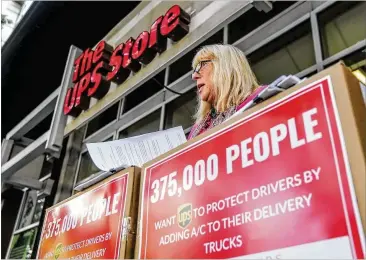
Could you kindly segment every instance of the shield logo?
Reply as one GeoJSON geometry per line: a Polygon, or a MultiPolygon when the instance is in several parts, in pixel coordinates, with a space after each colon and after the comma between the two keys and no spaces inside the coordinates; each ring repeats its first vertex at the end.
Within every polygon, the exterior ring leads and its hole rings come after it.
{"type": "Polygon", "coordinates": [[[54,259],[55,259],[57,260],[60,256],[62,252],[62,248],[63,244],[61,243],[57,244],[57,245],[54,251],[54,259]]]}
{"type": "Polygon", "coordinates": [[[178,221],[177,220],[179,227],[180,227],[184,229],[191,223],[192,217],[192,204],[188,203],[187,203],[178,207],[177,217],[178,221]]]}

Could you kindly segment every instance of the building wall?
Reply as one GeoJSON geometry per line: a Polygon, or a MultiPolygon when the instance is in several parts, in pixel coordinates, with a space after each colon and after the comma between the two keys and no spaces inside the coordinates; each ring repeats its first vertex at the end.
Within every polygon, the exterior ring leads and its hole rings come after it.
{"type": "MultiPolygon", "coordinates": [[[[98,172],[98,168],[93,164],[87,152],[85,143],[111,140],[123,138],[182,125],[187,134],[193,123],[193,118],[196,102],[195,85],[191,78],[191,72],[190,63],[196,50],[203,45],[213,43],[228,43],[238,47],[245,52],[256,75],[261,84],[266,84],[285,74],[292,74],[302,77],[308,77],[341,59],[349,66],[357,63],[359,67],[364,67],[362,50],[365,46],[365,38],[363,34],[366,30],[366,23],[362,23],[362,19],[365,15],[365,3],[348,3],[304,2],[275,2],[271,11],[267,13],[259,11],[253,7],[248,8],[244,7],[230,17],[226,17],[226,22],[220,24],[206,37],[202,40],[197,42],[189,49],[180,49],[180,41],[177,46],[172,46],[160,57],[155,61],[159,64],[165,61],[160,72],[153,74],[148,73],[149,68],[157,70],[153,63],[149,64],[146,68],[129,79],[117,88],[122,88],[133,82],[143,81],[144,82],[132,91],[122,95],[119,102],[109,108],[87,123],[85,135],[80,156],[75,184],[94,173],[98,172]],[[165,90],[153,81],[152,77],[174,90],[185,94],[180,96],[165,90]],[[347,37],[349,43],[340,43],[335,40],[344,34],[353,36],[347,37]],[[171,61],[176,48],[182,51],[171,61]],[[327,50],[334,49],[334,45],[339,47],[329,56],[327,50]],[[350,24],[354,27],[350,30],[350,24]],[[145,81],[144,77],[150,78],[145,81]]],[[[157,18],[149,16],[143,27],[135,29],[134,37],[157,18]]],[[[116,31],[105,39],[115,39],[116,35],[122,35],[116,31]]],[[[197,12],[205,10],[200,8],[208,8],[207,4],[197,7],[197,12]]],[[[129,30],[127,35],[120,36],[122,42],[131,35],[129,30]]],[[[192,36],[187,34],[186,39],[190,40],[192,36]]],[[[166,5],[164,11],[168,9],[172,5],[166,5]]],[[[117,95],[116,91],[112,91],[110,95],[117,95]]],[[[195,32],[193,28],[190,34],[195,32]]]]}
{"type": "Polygon", "coordinates": [[[237,15],[246,11],[250,6],[249,1],[232,2],[220,1],[212,2],[208,4],[206,2],[178,1],[152,1],[124,26],[119,30],[111,30],[116,33],[109,35],[105,41],[114,47],[132,37],[136,38],[142,31],[149,30],[151,25],[159,16],[164,15],[169,8],[175,4],[179,4],[186,12],[190,13],[194,12],[191,16],[190,30],[189,34],[177,43],[171,43],[169,48],[163,53],[157,57],[147,66],[143,68],[119,86],[113,84],[107,95],[99,101],[91,99],[90,108],[74,119],[69,117],[68,124],[65,130],[65,135],[73,130],[83,125],[88,121],[96,116],[102,111],[116,103],[122,97],[142,85],[149,78],[159,73],[167,66],[195,47],[195,45],[201,43],[215,32],[222,25],[230,19],[233,19],[237,15]]]}

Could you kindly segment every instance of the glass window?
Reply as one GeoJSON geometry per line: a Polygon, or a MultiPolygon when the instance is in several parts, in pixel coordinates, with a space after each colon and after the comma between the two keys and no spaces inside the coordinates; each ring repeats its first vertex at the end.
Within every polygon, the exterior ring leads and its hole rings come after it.
{"type": "Polygon", "coordinates": [[[334,4],[330,7],[319,14],[318,17],[320,32],[324,58],[329,57],[345,49],[366,38],[366,2],[346,1],[341,1],[334,4]]]}
{"type": "Polygon", "coordinates": [[[252,53],[248,55],[248,59],[254,72],[259,80],[260,84],[268,84],[280,76],[287,74],[296,74],[309,67],[315,64],[315,58],[310,23],[308,20],[298,26],[252,53]]]}
{"type": "Polygon", "coordinates": [[[92,160],[88,151],[86,151],[81,155],[81,159],[79,171],[77,178],[77,183],[91,175],[95,173],[99,172],[99,170],[95,165],[92,160]]]}
{"type": "Polygon", "coordinates": [[[30,259],[32,254],[32,251],[37,233],[38,227],[31,229],[15,235],[13,236],[9,257],[9,259],[30,259]]]}
{"type": "Polygon", "coordinates": [[[159,130],[160,122],[161,109],[158,109],[158,110],[140,120],[134,124],[119,132],[119,139],[128,138],[126,137],[131,137],[148,133],[154,132],[159,130]]]}
{"type": "Polygon", "coordinates": [[[273,7],[272,10],[267,13],[263,11],[259,11],[254,7],[250,9],[228,25],[228,44],[232,44],[272,18],[295,3],[297,3],[293,1],[279,1],[275,2],[271,2],[273,7]]]}
{"type": "Polygon", "coordinates": [[[193,89],[169,103],[166,107],[165,129],[177,126],[182,126],[184,130],[194,124],[193,114],[194,115],[197,104],[197,99],[196,88],[193,89]]]}
{"type": "Polygon", "coordinates": [[[86,137],[90,136],[92,134],[117,118],[117,114],[119,103],[118,101],[117,103],[112,106],[106,110],[98,116],[89,122],[87,128],[86,137]]]}
{"type": "MultiPolygon", "coordinates": [[[[93,174],[94,174],[100,171],[100,169],[96,166],[92,160],[88,151],[87,151],[83,153],[82,152],[79,170],[76,183],[78,183],[82,180],[85,179],[93,174]]],[[[114,140],[113,139],[113,137],[109,137],[109,138],[105,140],[105,142],[114,140]]]]}
{"type": "Polygon", "coordinates": [[[125,113],[138,105],[144,101],[158,92],[163,89],[164,83],[165,74],[165,70],[163,70],[155,76],[154,75],[155,80],[153,79],[148,80],[148,81],[126,96],[125,103],[123,111],[123,113],[125,113]],[[157,79],[159,83],[156,82],[157,79]]]}
{"type": "MultiPolygon", "coordinates": [[[[76,180],[76,183],[78,183],[91,175],[100,171],[98,167],[94,164],[93,160],[92,160],[88,151],[87,151],[83,153],[82,152],[81,157],[80,166],[78,176],[76,180]]],[[[113,136],[112,136],[107,139],[102,142],[105,142],[111,141],[113,140],[113,136]]]]}
{"type": "Polygon", "coordinates": [[[171,65],[170,66],[169,77],[168,84],[170,84],[184,75],[188,72],[192,70],[191,65],[193,59],[196,53],[199,49],[201,47],[205,45],[220,43],[223,43],[223,30],[220,30],[198,46],[178,60],[171,65]]]}
{"type": "Polygon", "coordinates": [[[39,221],[41,216],[44,204],[44,199],[38,197],[38,192],[34,190],[29,191],[26,196],[27,196],[23,210],[20,220],[18,229],[23,228],[39,221]]]}
{"type": "Polygon", "coordinates": [[[352,71],[355,70],[359,69],[364,70],[366,71],[366,58],[365,60],[366,54],[366,49],[361,50],[354,52],[338,60],[334,60],[333,62],[326,65],[325,68],[329,67],[340,61],[340,60],[344,62],[346,66],[348,66],[352,71]]]}
{"type": "Polygon", "coordinates": [[[350,67],[351,70],[359,69],[360,68],[364,70],[366,69],[366,48],[363,49],[352,53],[348,55],[341,59],[346,65],[350,67]]]}
{"type": "Polygon", "coordinates": [[[307,78],[309,78],[317,74],[318,72],[316,69],[315,70],[301,77],[302,79],[307,78]]]}

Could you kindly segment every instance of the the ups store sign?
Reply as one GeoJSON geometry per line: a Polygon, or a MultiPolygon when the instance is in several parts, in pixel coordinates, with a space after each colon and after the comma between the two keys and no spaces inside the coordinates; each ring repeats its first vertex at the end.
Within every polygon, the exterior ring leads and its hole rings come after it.
{"type": "Polygon", "coordinates": [[[161,53],[165,51],[167,46],[167,37],[176,42],[183,38],[189,31],[190,16],[178,5],[174,5],[167,11],[165,15],[157,18],[150,28],[150,31],[144,31],[135,39],[131,37],[124,43],[119,44],[115,49],[104,41],[99,42],[94,51],[90,49],[85,50],[74,62],[73,82],[74,86],[68,89],[64,103],[64,114],[76,117],[84,110],[89,109],[90,97],[100,99],[108,93],[111,81],[121,85],[129,76],[131,71],[136,72],[140,70],[142,64],[147,65],[154,59],[157,53],[161,53]]]}

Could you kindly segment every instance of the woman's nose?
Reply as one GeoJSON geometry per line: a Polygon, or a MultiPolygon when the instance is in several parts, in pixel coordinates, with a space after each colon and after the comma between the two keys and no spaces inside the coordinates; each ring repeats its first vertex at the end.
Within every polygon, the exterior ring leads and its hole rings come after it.
{"type": "Polygon", "coordinates": [[[192,77],[193,80],[197,80],[200,76],[197,72],[193,72],[192,77]]]}

